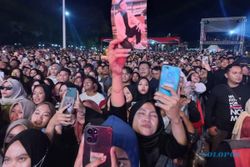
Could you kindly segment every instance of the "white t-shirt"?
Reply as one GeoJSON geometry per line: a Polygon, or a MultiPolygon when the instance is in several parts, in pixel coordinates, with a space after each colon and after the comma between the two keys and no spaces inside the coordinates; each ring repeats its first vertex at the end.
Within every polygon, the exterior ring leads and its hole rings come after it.
{"type": "Polygon", "coordinates": [[[87,92],[82,92],[84,93],[80,94],[80,100],[82,101],[86,100],[90,100],[94,101],[99,107],[100,102],[104,100],[105,98],[103,95],[97,92],[94,96],[89,96],[85,93],[87,92]]]}

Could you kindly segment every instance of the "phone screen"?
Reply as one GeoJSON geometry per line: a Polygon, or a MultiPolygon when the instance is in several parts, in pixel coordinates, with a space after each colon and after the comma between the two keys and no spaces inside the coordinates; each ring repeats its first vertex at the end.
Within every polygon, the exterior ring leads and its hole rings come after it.
{"type": "Polygon", "coordinates": [[[74,104],[76,99],[77,93],[77,89],[72,87],[68,87],[67,92],[62,101],[62,103],[61,108],[68,105],[70,106],[67,108],[65,113],[70,114],[72,114],[74,104]]]}
{"type": "Polygon", "coordinates": [[[112,128],[110,127],[103,126],[87,125],[85,129],[84,130],[84,151],[83,162],[84,166],[90,163],[103,156],[103,155],[107,156],[107,159],[104,164],[103,164],[99,166],[104,167],[111,166],[110,151],[112,144],[112,128]]]}
{"type": "Polygon", "coordinates": [[[133,49],[137,49],[142,50],[147,48],[147,11],[147,0],[112,0],[111,16],[112,28],[113,35],[114,39],[119,39],[117,40],[123,41],[119,44],[124,48],[133,49]]]}
{"type": "Polygon", "coordinates": [[[162,87],[165,85],[173,88],[175,92],[177,92],[179,84],[180,76],[180,68],[174,66],[164,65],[162,67],[160,80],[159,85],[159,91],[162,93],[166,94],[167,96],[171,96],[171,93],[167,90],[166,90],[162,87]]]}
{"type": "Polygon", "coordinates": [[[209,62],[209,57],[207,56],[203,56],[202,58],[202,62],[208,64],[209,62]]]}

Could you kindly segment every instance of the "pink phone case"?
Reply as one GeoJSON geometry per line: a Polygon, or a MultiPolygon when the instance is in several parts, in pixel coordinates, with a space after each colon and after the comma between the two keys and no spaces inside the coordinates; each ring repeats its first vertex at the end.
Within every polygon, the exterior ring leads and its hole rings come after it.
{"type": "Polygon", "coordinates": [[[104,154],[107,157],[106,162],[99,166],[101,167],[109,167],[111,166],[110,151],[112,144],[112,129],[111,127],[99,126],[91,125],[87,125],[85,129],[84,130],[84,147],[83,164],[84,166],[88,164],[98,158],[99,156],[104,154]]]}

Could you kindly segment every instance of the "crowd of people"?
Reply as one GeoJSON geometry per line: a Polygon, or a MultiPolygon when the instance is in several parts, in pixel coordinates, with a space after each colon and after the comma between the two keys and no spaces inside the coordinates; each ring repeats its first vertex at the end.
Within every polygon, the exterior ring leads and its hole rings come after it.
{"type": "Polygon", "coordinates": [[[109,160],[106,156],[110,156],[111,166],[152,167],[218,166],[224,163],[226,167],[237,166],[250,166],[249,158],[250,140],[246,139],[250,137],[250,100],[250,70],[247,64],[239,62],[240,58],[227,51],[215,53],[192,51],[158,52],[146,50],[142,51],[119,48],[119,41],[113,40],[105,52],[55,49],[22,48],[2,47],[0,63],[0,89],[1,95],[0,102],[1,106],[0,117],[0,137],[1,157],[0,163],[3,167],[16,166],[64,167],[100,166],[109,160]],[[88,164],[83,164],[83,160],[87,153],[84,153],[84,129],[88,124],[112,127],[113,133],[110,155],[101,154],[96,158],[90,160],[88,164]],[[181,71],[179,87],[177,93],[170,87],[164,85],[164,89],[172,92],[170,97],[158,91],[161,72],[161,68],[163,64],[180,67],[181,71]],[[64,113],[68,106],[61,105],[68,88],[77,88],[77,96],[72,114],[64,113]],[[234,156],[217,157],[206,154],[200,154],[199,150],[206,151],[210,153],[222,152],[231,153],[244,147],[238,157],[234,156]],[[204,155],[205,164],[197,162],[197,157],[204,155]],[[208,148],[199,148],[201,140],[208,148]]]}

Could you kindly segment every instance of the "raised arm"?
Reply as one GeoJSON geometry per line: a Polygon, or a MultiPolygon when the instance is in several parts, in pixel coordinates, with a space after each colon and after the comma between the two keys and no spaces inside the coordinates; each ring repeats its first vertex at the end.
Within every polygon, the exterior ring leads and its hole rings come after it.
{"type": "Polygon", "coordinates": [[[111,72],[112,72],[112,81],[111,98],[111,102],[114,107],[120,107],[124,105],[125,101],[124,92],[123,94],[122,75],[122,70],[126,62],[126,59],[129,55],[130,49],[125,49],[117,48],[120,42],[119,40],[115,40],[111,41],[108,49],[107,56],[104,57],[104,59],[108,60],[111,72]]]}

